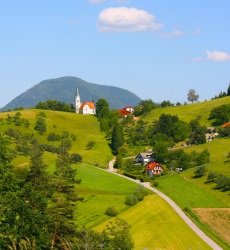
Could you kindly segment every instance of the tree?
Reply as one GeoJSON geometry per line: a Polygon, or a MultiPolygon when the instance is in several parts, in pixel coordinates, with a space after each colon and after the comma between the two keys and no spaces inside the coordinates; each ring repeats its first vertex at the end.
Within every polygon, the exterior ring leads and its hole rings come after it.
{"type": "Polygon", "coordinates": [[[39,131],[40,134],[44,134],[42,133],[46,132],[47,128],[46,126],[45,119],[42,117],[38,117],[36,121],[34,129],[38,131],[39,131]]]}
{"type": "Polygon", "coordinates": [[[230,82],[227,90],[227,96],[230,96],[230,82]]]}
{"type": "Polygon", "coordinates": [[[190,89],[188,92],[187,97],[188,101],[193,103],[193,102],[198,100],[199,99],[199,95],[195,93],[197,92],[193,89],[190,89]]]}
{"type": "Polygon", "coordinates": [[[213,125],[222,125],[224,123],[229,121],[230,119],[230,104],[223,104],[223,105],[216,107],[212,109],[209,117],[210,120],[215,119],[215,122],[214,120],[213,125]]]}
{"type": "Polygon", "coordinates": [[[197,119],[195,120],[191,120],[190,123],[191,130],[190,137],[190,143],[193,144],[202,144],[206,142],[206,138],[205,134],[206,132],[206,128],[205,126],[201,126],[198,120],[197,119]]]}
{"type": "Polygon", "coordinates": [[[199,178],[203,176],[204,176],[204,175],[206,171],[206,170],[205,166],[201,165],[202,166],[198,166],[195,171],[194,173],[195,175],[194,176],[195,178],[199,178]]]}
{"type": "Polygon", "coordinates": [[[135,108],[134,112],[135,116],[138,116],[149,113],[152,110],[158,106],[158,105],[154,103],[151,99],[147,99],[149,100],[144,100],[139,103],[135,108]]]}
{"type": "Polygon", "coordinates": [[[98,100],[96,104],[96,116],[99,118],[108,118],[110,113],[109,106],[108,102],[104,99],[102,99],[102,98],[98,100]]]}
{"type": "Polygon", "coordinates": [[[70,156],[68,152],[71,146],[69,139],[63,136],[61,142],[58,157],[56,161],[56,170],[54,174],[55,181],[54,182],[55,191],[54,193],[52,205],[50,209],[53,224],[51,230],[52,237],[51,249],[64,249],[62,244],[68,244],[73,247],[75,245],[77,232],[76,231],[76,226],[74,222],[74,213],[76,202],[78,199],[75,189],[75,184],[81,183],[76,178],[76,170],[72,168],[70,156]]]}
{"type": "Polygon", "coordinates": [[[104,248],[106,249],[117,250],[129,250],[133,249],[134,245],[133,241],[130,234],[130,227],[127,222],[120,218],[117,218],[113,221],[108,223],[108,224],[103,232],[108,238],[109,239],[108,248],[104,248]]]}
{"type": "Polygon", "coordinates": [[[124,142],[122,129],[119,123],[117,123],[114,127],[112,132],[112,136],[111,145],[112,151],[114,155],[117,155],[118,153],[119,148],[123,145],[123,141],[124,142]]]}

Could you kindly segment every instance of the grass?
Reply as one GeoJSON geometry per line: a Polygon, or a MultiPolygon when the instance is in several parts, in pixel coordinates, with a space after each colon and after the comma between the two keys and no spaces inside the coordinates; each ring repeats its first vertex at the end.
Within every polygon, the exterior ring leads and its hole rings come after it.
{"type": "MultiPolygon", "coordinates": [[[[183,172],[179,174],[170,174],[159,178],[159,184],[158,188],[165,193],[170,197],[182,208],[186,207],[193,208],[209,208],[226,207],[230,207],[230,199],[229,192],[222,192],[218,190],[214,189],[215,185],[214,183],[205,184],[207,178],[207,174],[201,178],[193,178],[195,169],[194,168],[183,172]]],[[[185,150],[188,152],[195,151],[199,152],[207,148],[210,153],[210,163],[206,165],[207,170],[208,172],[215,171],[223,174],[230,177],[230,163],[226,161],[230,146],[230,139],[216,139],[212,141],[212,142],[200,145],[194,146],[185,150]]]]}
{"type": "MultiPolygon", "coordinates": [[[[199,186],[195,181],[195,179],[191,180],[185,177],[181,174],[172,174],[174,175],[169,175],[159,178],[159,185],[157,188],[174,200],[182,209],[186,207],[191,208],[197,208],[228,207],[230,204],[226,201],[214,195],[207,190],[199,186]]],[[[217,192],[219,191],[214,191],[217,192]]]]}
{"type": "MultiPolygon", "coordinates": [[[[28,119],[30,122],[30,127],[26,128],[22,126],[16,126],[13,124],[6,124],[6,121],[0,125],[0,132],[4,132],[9,128],[17,129],[24,133],[34,133],[41,143],[44,143],[58,145],[58,142],[47,142],[47,135],[52,132],[60,134],[64,131],[66,131],[76,136],[76,141],[73,142],[71,152],[74,153],[78,153],[82,155],[84,163],[88,163],[101,166],[106,167],[110,159],[112,159],[112,154],[104,135],[100,130],[98,121],[97,121],[96,117],[88,115],[81,115],[72,113],[53,111],[42,111],[47,115],[46,119],[47,131],[44,135],[40,135],[33,129],[35,124],[36,116],[42,110],[29,110],[21,110],[22,118],[28,119]],[[87,151],[87,145],[89,141],[95,141],[94,147],[87,151]]],[[[12,117],[16,112],[5,112],[0,114],[0,118],[6,118],[9,113],[12,117]]]]}
{"type": "Polygon", "coordinates": [[[223,104],[230,103],[230,96],[227,97],[221,98],[208,101],[180,106],[161,108],[154,109],[150,114],[146,115],[143,119],[147,121],[151,122],[155,120],[158,120],[161,114],[165,114],[176,115],[181,119],[189,123],[192,119],[196,119],[198,116],[200,119],[200,123],[203,125],[210,126],[212,121],[208,120],[209,115],[212,109],[223,104]]]}
{"type": "MultiPolygon", "coordinates": [[[[119,215],[122,218],[128,222],[131,226],[131,233],[133,237],[135,245],[135,250],[148,249],[148,250],[155,249],[204,249],[210,249],[180,218],[171,208],[170,206],[159,197],[155,195],[149,195],[140,203],[119,215]]],[[[107,222],[105,222],[100,225],[94,228],[99,231],[102,231],[105,226],[107,222]]]]}
{"type": "Polygon", "coordinates": [[[96,225],[110,218],[104,214],[107,207],[112,206],[119,212],[123,211],[128,208],[124,203],[125,197],[129,194],[133,193],[138,187],[138,185],[132,182],[126,180],[120,177],[107,172],[88,165],[78,164],[77,167],[77,177],[82,180],[81,184],[77,186],[77,191],[80,196],[84,198],[83,202],[79,202],[77,208],[76,215],[77,225],[80,227],[91,227],[96,225]]]}

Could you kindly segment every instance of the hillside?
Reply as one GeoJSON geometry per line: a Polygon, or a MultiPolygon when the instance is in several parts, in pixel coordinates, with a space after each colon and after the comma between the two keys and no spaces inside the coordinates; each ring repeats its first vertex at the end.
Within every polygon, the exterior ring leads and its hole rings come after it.
{"type": "Polygon", "coordinates": [[[189,122],[193,119],[199,118],[200,120],[200,124],[208,126],[212,123],[208,119],[211,110],[216,107],[221,105],[230,103],[230,96],[226,97],[212,100],[199,103],[189,104],[181,106],[180,106],[161,108],[154,109],[152,112],[142,118],[146,121],[147,121],[151,122],[158,119],[159,118],[161,114],[165,114],[176,115],[181,119],[187,122],[189,122]]]}
{"type": "Polygon", "coordinates": [[[141,100],[138,96],[127,90],[121,88],[110,86],[101,85],[87,82],[79,78],[75,77],[62,77],[60,78],[45,80],[39,83],[20,95],[15,98],[4,107],[3,106],[2,110],[6,110],[11,109],[18,107],[23,107],[27,108],[34,107],[38,102],[43,101],[50,99],[61,101],[74,104],[75,93],[78,87],[80,93],[82,102],[87,101],[91,101],[92,97],[96,101],[100,98],[106,99],[109,103],[111,108],[115,108],[117,109],[127,105],[136,106],[141,100]]]}
{"type": "MultiPolygon", "coordinates": [[[[103,167],[107,167],[108,161],[111,160],[112,156],[108,143],[103,134],[100,130],[98,120],[93,116],[79,115],[74,113],[70,113],[53,111],[43,111],[46,115],[45,121],[46,119],[47,132],[41,135],[34,129],[36,119],[36,115],[41,111],[39,110],[22,110],[21,113],[21,118],[28,120],[30,124],[28,128],[22,125],[16,127],[14,123],[7,123],[6,119],[9,115],[13,117],[16,112],[10,112],[0,113],[0,119],[3,118],[0,123],[0,132],[4,132],[10,128],[29,134],[34,134],[41,144],[43,143],[56,146],[60,145],[58,141],[47,141],[47,136],[52,132],[60,135],[63,131],[67,131],[70,134],[74,135],[76,139],[72,143],[71,153],[78,153],[83,157],[83,162],[101,166],[103,167]],[[95,143],[91,149],[87,149],[87,144],[91,141],[95,143]]],[[[53,154],[46,153],[45,156],[48,163],[53,162],[52,159],[54,158],[53,154]]],[[[22,158],[16,160],[18,164],[23,164],[25,160],[23,156],[22,158]]]]}

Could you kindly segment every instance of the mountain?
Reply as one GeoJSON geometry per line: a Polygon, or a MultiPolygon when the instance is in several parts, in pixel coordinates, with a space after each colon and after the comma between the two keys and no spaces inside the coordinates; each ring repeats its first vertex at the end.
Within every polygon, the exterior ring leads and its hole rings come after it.
{"type": "Polygon", "coordinates": [[[62,77],[60,78],[45,80],[34,86],[25,92],[21,94],[15,98],[4,107],[3,106],[2,110],[6,110],[11,109],[18,107],[34,107],[38,102],[43,101],[50,99],[56,100],[63,101],[67,103],[74,103],[75,94],[78,87],[82,102],[87,101],[91,101],[93,97],[94,101],[96,101],[100,98],[106,99],[109,103],[111,108],[117,109],[127,105],[136,106],[141,100],[138,96],[127,90],[121,88],[110,86],[96,84],[87,82],[79,78],[75,77],[62,77]]]}

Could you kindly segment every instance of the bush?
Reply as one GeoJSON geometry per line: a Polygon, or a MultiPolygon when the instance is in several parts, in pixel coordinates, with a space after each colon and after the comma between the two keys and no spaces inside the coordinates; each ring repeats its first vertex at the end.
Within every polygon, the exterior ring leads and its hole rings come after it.
{"type": "Polygon", "coordinates": [[[138,202],[138,200],[136,196],[132,194],[131,194],[127,196],[125,200],[125,204],[129,206],[133,206],[137,204],[138,202]]]}
{"type": "Polygon", "coordinates": [[[77,163],[82,161],[82,156],[80,154],[74,153],[75,154],[71,154],[70,158],[72,163],[77,163]]]}
{"type": "Polygon", "coordinates": [[[60,139],[60,135],[53,132],[51,133],[47,136],[47,140],[50,141],[59,141],[60,139]]]}
{"type": "Polygon", "coordinates": [[[155,181],[154,180],[153,185],[154,187],[158,187],[159,186],[159,182],[155,181]]]}
{"type": "Polygon", "coordinates": [[[198,166],[195,171],[194,173],[194,175],[195,173],[194,178],[199,178],[203,176],[204,176],[204,175],[206,171],[206,170],[205,166],[201,165],[203,166],[198,166]]]}
{"type": "Polygon", "coordinates": [[[114,217],[118,215],[118,214],[117,210],[113,207],[108,207],[105,212],[105,214],[111,217],[114,217]]]}

